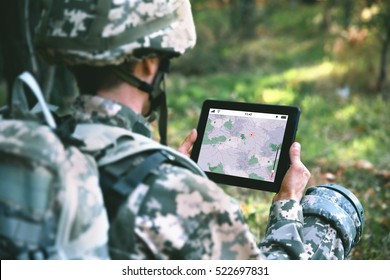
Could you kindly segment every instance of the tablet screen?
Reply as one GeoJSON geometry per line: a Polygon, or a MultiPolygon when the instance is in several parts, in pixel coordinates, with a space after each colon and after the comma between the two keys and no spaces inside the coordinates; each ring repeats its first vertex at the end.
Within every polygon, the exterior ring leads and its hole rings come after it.
{"type": "Polygon", "coordinates": [[[274,182],[277,169],[277,163],[280,157],[280,151],[287,123],[288,115],[250,112],[234,110],[226,110],[215,108],[210,108],[207,123],[201,146],[197,164],[205,171],[206,171],[259,180],[274,182]]]}
{"type": "Polygon", "coordinates": [[[204,106],[198,128],[198,138],[194,150],[195,154],[193,158],[201,168],[212,179],[218,182],[273,191],[277,191],[289,164],[288,150],[294,139],[299,110],[295,107],[280,106],[217,101],[209,101],[204,106]]]}

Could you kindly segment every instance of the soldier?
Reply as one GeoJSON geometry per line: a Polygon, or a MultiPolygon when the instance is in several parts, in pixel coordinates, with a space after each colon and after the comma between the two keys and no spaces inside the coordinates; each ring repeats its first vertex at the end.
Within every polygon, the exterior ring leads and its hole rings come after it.
{"type": "MultiPolygon", "coordinates": [[[[271,207],[266,237],[258,244],[244,220],[238,203],[218,186],[203,176],[190,161],[182,158],[163,146],[150,140],[151,135],[149,121],[159,112],[160,123],[159,127],[161,139],[165,142],[166,109],[165,94],[162,83],[171,59],[184,53],[195,45],[195,31],[189,0],[63,1],[47,1],[37,35],[37,49],[48,61],[67,64],[75,76],[81,93],[74,105],[74,117],[79,124],[94,124],[93,129],[74,133],[87,141],[87,150],[94,155],[100,167],[100,179],[110,220],[110,256],[115,259],[328,259],[342,259],[346,257],[358,238],[355,229],[361,225],[355,212],[347,230],[338,219],[349,215],[343,207],[345,196],[331,192],[325,199],[314,193],[304,201],[308,211],[304,221],[300,202],[310,176],[309,172],[300,159],[300,144],[294,143],[290,149],[291,166],[284,179],[279,193],[275,195],[271,207]],[[317,209],[320,199],[329,202],[330,212],[338,216],[322,215],[317,209]],[[344,199],[343,203],[337,204],[333,196],[344,199]],[[142,148],[146,146],[153,147],[153,151],[142,148]]],[[[188,155],[197,133],[193,130],[179,150],[188,155]]]]}

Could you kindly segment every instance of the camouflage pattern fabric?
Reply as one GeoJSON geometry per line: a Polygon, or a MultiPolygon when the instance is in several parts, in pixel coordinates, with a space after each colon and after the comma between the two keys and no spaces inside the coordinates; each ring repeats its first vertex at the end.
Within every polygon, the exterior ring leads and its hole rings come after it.
{"type": "MultiPolygon", "coordinates": [[[[36,258],[45,257],[52,259],[108,259],[107,243],[108,239],[108,221],[101,192],[98,183],[98,171],[95,161],[92,157],[83,154],[76,148],[71,146],[66,148],[50,128],[33,121],[9,120],[1,120],[0,125],[0,153],[2,160],[0,167],[1,180],[0,185],[0,220],[1,224],[0,231],[1,246],[8,243],[12,243],[20,249],[19,255],[10,258],[28,258],[32,251],[36,258]],[[47,256],[37,255],[45,248],[47,256]]],[[[1,250],[8,250],[1,247],[0,254],[7,255],[1,250]]]]}
{"type": "MultiPolygon", "coordinates": [[[[120,208],[116,217],[110,225],[110,256],[115,259],[277,259],[323,259],[344,258],[342,243],[336,232],[328,222],[315,217],[304,219],[302,209],[299,202],[291,200],[277,201],[271,205],[266,237],[258,244],[245,222],[237,201],[225,194],[221,188],[206,178],[196,175],[185,169],[169,164],[162,164],[148,175],[145,181],[136,188],[120,208]],[[134,245],[128,236],[136,236],[134,245]],[[131,221],[135,221],[135,227],[131,221]]],[[[130,109],[112,101],[100,97],[81,95],[74,106],[75,116],[80,123],[89,122],[117,125],[130,130],[141,123],[139,116],[126,122],[120,120],[135,114],[130,109]]],[[[133,159],[130,169],[143,161],[143,154],[133,159]]]]}
{"type": "Polygon", "coordinates": [[[311,215],[322,217],[322,219],[332,224],[343,244],[345,258],[361,237],[364,225],[364,211],[359,201],[352,193],[340,186],[331,184],[315,187],[313,188],[309,188],[306,193],[301,202],[303,208],[304,214],[308,216],[311,215]]]}
{"type": "Polygon", "coordinates": [[[83,1],[71,0],[49,0],[44,10],[45,14],[38,30],[37,42],[36,44],[41,54],[53,62],[65,62],[69,64],[107,65],[120,64],[133,55],[135,51],[148,49],[152,51],[162,51],[176,55],[181,55],[196,44],[196,34],[189,1],[185,0],[153,0],[149,1],[133,0],[114,1],[98,0],[83,1]]]}
{"type": "Polygon", "coordinates": [[[342,240],[339,236],[336,229],[330,225],[329,220],[326,220],[316,215],[309,215],[304,217],[304,223],[303,236],[306,243],[306,252],[308,259],[321,260],[331,260],[346,259],[348,251],[345,251],[344,246],[342,240]]]}

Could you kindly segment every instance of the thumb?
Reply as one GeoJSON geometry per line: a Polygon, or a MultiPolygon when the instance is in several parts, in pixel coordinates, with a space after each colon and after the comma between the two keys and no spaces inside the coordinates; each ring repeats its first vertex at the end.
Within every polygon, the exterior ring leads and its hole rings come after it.
{"type": "Polygon", "coordinates": [[[196,129],[192,129],[190,133],[185,139],[181,145],[177,150],[181,153],[187,156],[190,156],[191,152],[192,146],[196,140],[197,136],[197,131],[196,129]]]}
{"type": "Polygon", "coordinates": [[[301,145],[297,142],[294,142],[290,148],[289,152],[290,158],[290,160],[291,164],[298,163],[301,161],[300,158],[301,149],[301,145]]]}
{"type": "Polygon", "coordinates": [[[188,149],[193,145],[197,137],[197,131],[196,129],[192,129],[191,131],[182,144],[182,146],[184,146],[188,149]]]}

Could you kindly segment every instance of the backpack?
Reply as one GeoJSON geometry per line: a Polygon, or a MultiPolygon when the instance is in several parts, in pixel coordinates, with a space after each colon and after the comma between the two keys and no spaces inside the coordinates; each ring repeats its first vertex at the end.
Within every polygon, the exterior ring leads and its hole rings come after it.
{"type": "Polygon", "coordinates": [[[108,233],[109,225],[106,211],[104,206],[102,193],[99,186],[98,169],[95,160],[90,156],[81,152],[75,144],[80,143],[59,129],[54,118],[42,96],[42,92],[31,74],[25,72],[17,78],[13,86],[10,109],[11,117],[0,119],[0,259],[108,259],[108,233]],[[24,89],[23,85],[27,85],[38,101],[41,114],[32,114],[27,105],[24,89]]]}

